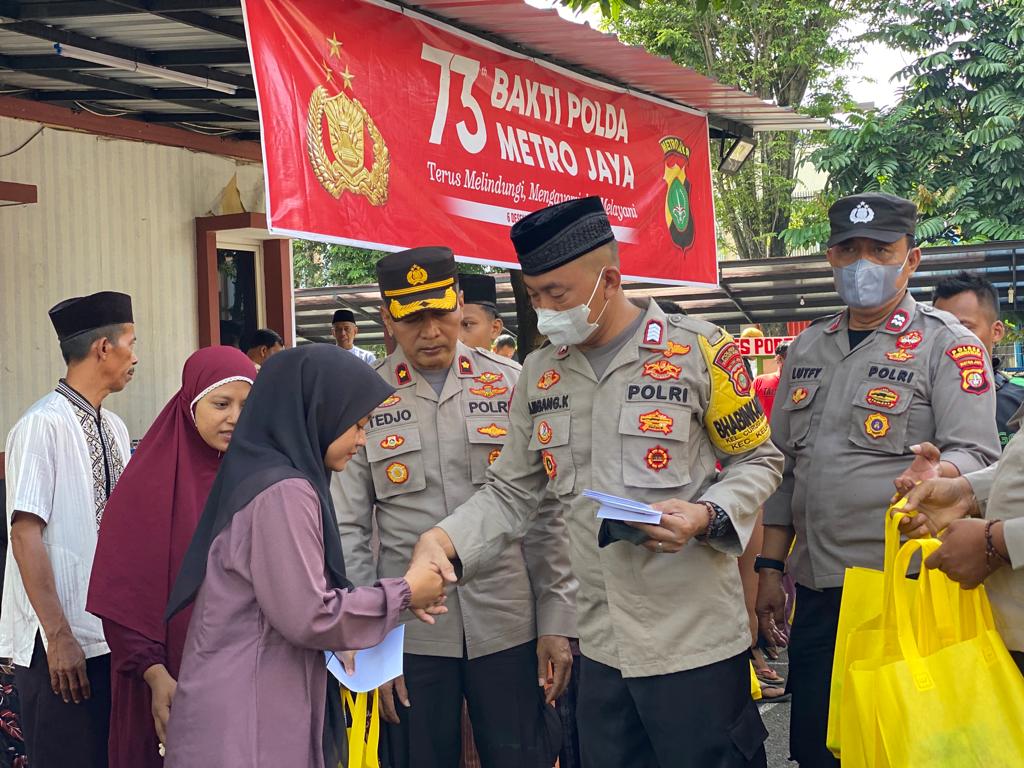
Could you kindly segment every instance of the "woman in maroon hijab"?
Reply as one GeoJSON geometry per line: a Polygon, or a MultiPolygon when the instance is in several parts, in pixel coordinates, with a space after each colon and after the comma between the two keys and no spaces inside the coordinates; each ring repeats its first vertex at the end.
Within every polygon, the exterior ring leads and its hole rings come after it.
{"type": "Polygon", "coordinates": [[[202,512],[219,466],[256,373],[255,365],[239,349],[227,347],[208,347],[195,352],[184,364],[181,389],[166,405],[135,451],[105,509],[89,587],[87,610],[101,618],[112,655],[112,707],[109,746],[109,768],[159,768],[164,763],[160,753],[180,666],[191,611],[182,611],[165,624],[164,614],[170,592],[202,512]]]}

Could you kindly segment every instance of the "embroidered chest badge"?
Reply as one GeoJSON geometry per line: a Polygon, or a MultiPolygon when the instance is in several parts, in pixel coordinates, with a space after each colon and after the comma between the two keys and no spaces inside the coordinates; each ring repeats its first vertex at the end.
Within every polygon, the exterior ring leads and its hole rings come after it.
{"type": "Polygon", "coordinates": [[[660,472],[669,466],[671,459],[669,451],[660,445],[658,445],[648,450],[645,459],[647,466],[656,472],[660,472]]]}
{"type": "Polygon", "coordinates": [[[402,446],[405,442],[405,438],[399,435],[394,434],[388,435],[380,441],[380,448],[387,450],[393,450],[402,446]]]}
{"type": "Polygon", "coordinates": [[[553,431],[549,423],[545,420],[539,423],[537,430],[537,437],[539,442],[543,445],[548,445],[553,438],[553,431]]]}
{"type": "Polygon", "coordinates": [[[643,375],[659,381],[663,381],[671,379],[678,380],[681,373],[681,367],[674,364],[663,358],[644,363],[643,370],[643,375]]]}
{"type": "Polygon", "coordinates": [[[878,413],[874,413],[868,415],[864,423],[865,432],[870,437],[874,439],[879,439],[885,436],[890,430],[890,422],[886,415],[878,413]]]}
{"type": "Polygon", "coordinates": [[[691,345],[681,345],[669,339],[666,343],[666,348],[662,353],[666,358],[670,358],[676,355],[684,356],[690,353],[691,349],[691,345]]]}
{"type": "Polygon", "coordinates": [[[486,384],[478,388],[470,388],[470,392],[471,394],[486,398],[491,398],[505,394],[509,389],[506,387],[496,387],[491,384],[486,384]]]}
{"type": "Polygon", "coordinates": [[[497,448],[490,451],[488,455],[488,466],[493,465],[499,457],[501,453],[501,448],[497,448]]]}
{"type": "Polygon", "coordinates": [[[500,381],[504,378],[503,374],[499,372],[485,371],[479,376],[474,378],[474,381],[483,385],[493,384],[500,381]]]}
{"type": "Polygon", "coordinates": [[[496,438],[505,436],[508,434],[508,430],[494,423],[493,423],[485,427],[481,427],[477,429],[478,433],[489,437],[496,438]]]}
{"type": "Polygon", "coordinates": [[[560,379],[560,375],[555,369],[550,369],[542,374],[537,383],[538,389],[546,390],[555,385],[560,379]]]}
{"type": "Polygon", "coordinates": [[[900,395],[894,390],[888,387],[877,387],[868,391],[865,397],[865,402],[873,407],[891,409],[895,407],[900,401],[900,395]]]}
{"type": "Polygon", "coordinates": [[[385,472],[388,479],[395,484],[404,484],[409,478],[409,471],[406,465],[399,462],[393,462],[387,466],[385,472]]]}
{"type": "Polygon", "coordinates": [[[901,335],[897,338],[896,345],[897,349],[910,350],[916,349],[923,341],[923,334],[918,330],[913,330],[901,335]]]}
{"type": "Polygon", "coordinates": [[[385,408],[393,406],[401,402],[401,397],[397,395],[393,394],[383,401],[379,406],[381,408],[385,408]]]}
{"type": "Polygon", "coordinates": [[[791,395],[791,399],[794,404],[798,404],[807,398],[809,394],[808,390],[804,387],[801,386],[796,388],[791,395]]]}
{"type": "Polygon", "coordinates": [[[656,409],[656,410],[640,415],[638,428],[643,432],[658,432],[665,435],[669,435],[672,431],[674,423],[674,419],[661,411],[656,409]]]}
{"type": "Polygon", "coordinates": [[[884,353],[888,360],[896,362],[905,362],[914,359],[915,355],[905,349],[898,349],[884,353]]]}

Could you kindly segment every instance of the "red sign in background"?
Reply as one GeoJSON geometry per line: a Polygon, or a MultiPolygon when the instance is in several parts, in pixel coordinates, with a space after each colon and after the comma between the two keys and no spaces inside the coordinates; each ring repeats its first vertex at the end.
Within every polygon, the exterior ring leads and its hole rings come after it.
{"type": "Polygon", "coordinates": [[[359,0],[245,0],[243,5],[258,92],[271,230],[282,234],[390,250],[426,245],[449,245],[462,260],[517,267],[508,228],[527,213],[564,199],[601,195],[619,241],[624,274],[632,278],[671,283],[718,284],[707,121],[704,115],[662,102],[616,90],[533,61],[417,15],[359,0]]]}
{"type": "Polygon", "coordinates": [[[742,355],[746,357],[771,357],[777,354],[777,350],[778,346],[784,343],[790,343],[796,338],[793,336],[785,336],[783,337],[741,337],[736,340],[742,355]]]}

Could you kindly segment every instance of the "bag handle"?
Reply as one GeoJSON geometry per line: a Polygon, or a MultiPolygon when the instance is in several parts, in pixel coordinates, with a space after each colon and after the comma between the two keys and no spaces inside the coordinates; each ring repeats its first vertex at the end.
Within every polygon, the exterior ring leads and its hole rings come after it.
{"type": "Polygon", "coordinates": [[[370,693],[360,693],[354,694],[346,689],[343,693],[343,700],[350,710],[351,724],[348,729],[348,741],[349,751],[347,768],[379,768],[379,758],[380,718],[379,711],[379,690],[373,689],[371,705],[370,693]],[[369,723],[367,728],[367,716],[368,708],[370,713],[369,723]]]}
{"type": "Polygon", "coordinates": [[[903,656],[906,660],[919,659],[921,655],[914,631],[910,605],[910,593],[915,590],[919,592],[918,599],[919,609],[922,613],[930,608],[934,611],[934,607],[924,605],[925,601],[934,602],[934,596],[928,588],[922,589],[920,583],[910,583],[904,577],[897,588],[895,581],[895,572],[905,576],[911,559],[916,552],[920,551],[923,561],[942,545],[938,539],[925,539],[912,539],[901,547],[895,561],[893,593],[898,639],[903,656]]]}
{"type": "Polygon", "coordinates": [[[900,523],[905,519],[909,519],[909,515],[901,511],[907,502],[905,497],[888,508],[886,515],[886,520],[883,569],[883,587],[882,614],[883,620],[893,612],[893,587],[896,569],[895,564],[900,545],[900,523]]]}

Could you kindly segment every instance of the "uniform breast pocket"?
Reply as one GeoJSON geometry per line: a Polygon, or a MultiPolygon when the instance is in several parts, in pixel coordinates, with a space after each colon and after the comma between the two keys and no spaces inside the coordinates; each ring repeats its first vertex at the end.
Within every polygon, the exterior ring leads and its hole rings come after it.
{"type": "Polygon", "coordinates": [[[571,413],[566,411],[540,415],[534,418],[532,434],[528,449],[539,453],[546,473],[549,479],[549,486],[556,495],[567,495],[573,493],[575,485],[576,469],[571,450],[570,440],[571,434],[571,413]]]}
{"type": "Polygon", "coordinates": [[[466,425],[469,447],[469,454],[471,481],[475,486],[485,483],[487,468],[497,460],[507,438],[509,426],[507,417],[488,419],[468,419],[466,425]]]}
{"type": "Polygon", "coordinates": [[[624,486],[643,488],[676,488],[690,483],[688,446],[691,412],[689,408],[651,403],[628,403],[623,405],[620,412],[619,435],[621,446],[621,458],[624,486]]]}
{"type": "Polygon", "coordinates": [[[796,450],[802,449],[809,443],[813,411],[812,406],[820,386],[819,382],[792,385],[784,395],[785,400],[780,403],[780,398],[783,394],[781,387],[778,393],[775,407],[787,412],[788,418],[788,437],[785,444],[789,448],[796,450]]]}
{"type": "Polygon", "coordinates": [[[871,381],[862,383],[858,388],[852,404],[852,420],[849,436],[850,441],[859,446],[889,454],[902,454],[906,452],[906,436],[909,417],[909,410],[913,397],[913,389],[871,381]]]}
{"type": "Polygon", "coordinates": [[[370,465],[377,497],[383,499],[406,493],[423,490],[426,486],[425,472],[423,464],[420,435],[418,429],[406,427],[392,431],[380,430],[368,435],[366,447],[368,461],[370,465]]]}

